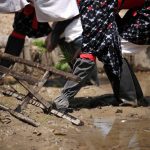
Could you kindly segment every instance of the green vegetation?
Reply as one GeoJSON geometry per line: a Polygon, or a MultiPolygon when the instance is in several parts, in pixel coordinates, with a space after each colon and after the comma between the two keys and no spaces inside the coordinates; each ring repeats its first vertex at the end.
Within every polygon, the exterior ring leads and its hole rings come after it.
{"type": "Polygon", "coordinates": [[[71,69],[70,68],[69,64],[68,64],[66,59],[64,58],[60,60],[55,66],[56,69],[61,70],[67,72],[71,69]]]}
{"type": "MultiPolygon", "coordinates": [[[[70,70],[70,67],[68,63],[67,63],[69,59],[69,55],[68,57],[67,54],[64,54],[64,57],[66,58],[62,58],[54,67],[59,70],[61,70],[67,72],[70,70]]],[[[48,50],[45,48],[45,41],[40,39],[36,39],[33,41],[33,45],[34,45],[38,47],[38,51],[41,55],[42,54],[48,50]]]]}
{"type": "Polygon", "coordinates": [[[47,51],[47,49],[45,47],[45,41],[40,39],[36,39],[33,41],[33,45],[37,46],[39,51],[39,53],[43,54],[43,53],[47,51]]]}

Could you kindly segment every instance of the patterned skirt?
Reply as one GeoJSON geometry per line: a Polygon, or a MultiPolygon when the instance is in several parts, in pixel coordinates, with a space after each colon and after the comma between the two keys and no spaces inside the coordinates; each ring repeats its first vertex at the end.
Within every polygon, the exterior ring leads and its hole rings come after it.
{"type": "Polygon", "coordinates": [[[91,53],[95,55],[99,60],[103,62],[103,64],[109,68],[110,72],[114,74],[119,77],[120,77],[120,75],[122,63],[121,49],[119,35],[115,19],[115,13],[117,5],[117,4],[116,0],[110,0],[112,1],[104,0],[81,0],[79,7],[83,29],[83,37],[82,52],[85,53],[91,53]]]}
{"type": "Polygon", "coordinates": [[[135,11],[136,10],[129,10],[124,17],[123,20],[124,23],[123,23],[120,35],[122,36],[122,38],[136,44],[150,44],[150,0],[145,0],[145,3],[143,7],[135,11]]]}

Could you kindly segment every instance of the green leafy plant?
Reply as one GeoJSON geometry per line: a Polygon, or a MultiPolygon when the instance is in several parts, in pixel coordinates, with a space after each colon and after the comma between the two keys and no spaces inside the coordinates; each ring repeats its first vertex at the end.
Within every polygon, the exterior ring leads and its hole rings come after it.
{"type": "MultiPolygon", "coordinates": [[[[64,54],[64,58],[63,58],[54,66],[55,68],[66,72],[70,71],[70,67],[68,63],[67,63],[69,58],[67,57],[70,57],[66,55],[68,54],[64,54]]],[[[42,54],[48,50],[45,48],[45,44],[44,40],[38,39],[36,39],[33,41],[33,45],[37,46],[39,51],[39,53],[40,53],[42,54]]]]}
{"type": "Polygon", "coordinates": [[[70,68],[69,64],[68,64],[66,59],[64,58],[60,60],[55,66],[55,68],[63,71],[67,72],[71,69],[70,68]]]}
{"type": "Polygon", "coordinates": [[[43,53],[47,51],[47,49],[45,47],[45,41],[40,39],[37,39],[33,41],[33,45],[37,46],[40,53],[43,53]]]}

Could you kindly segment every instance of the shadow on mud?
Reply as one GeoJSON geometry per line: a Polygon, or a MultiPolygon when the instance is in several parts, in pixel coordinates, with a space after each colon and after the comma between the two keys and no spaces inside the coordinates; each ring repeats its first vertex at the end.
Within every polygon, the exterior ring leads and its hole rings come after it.
{"type": "MultiPolygon", "coordinates": [[[[93,108],[107,106],[111,105],[116,106],[118,106],[118,102],[117,101],[113,95],[114,94],[107,94],[103,95],[94,97],[79,97],[74,99],[70,101],[70,107],[79,109],[82,108],[90,108],[88,109],[93,108]]],[[[145,97],[146,103],[147,101],[147,106],[150,106],[150,95],[149,97],[145,97]]]]}

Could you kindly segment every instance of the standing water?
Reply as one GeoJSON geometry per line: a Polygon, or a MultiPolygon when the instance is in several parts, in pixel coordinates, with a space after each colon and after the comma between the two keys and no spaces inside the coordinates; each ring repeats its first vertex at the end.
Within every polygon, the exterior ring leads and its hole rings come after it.
{"type": "Polygon", "coordinates": [[[101,137],[102,135],[102,140],[100,141],[101,145],[99,149],[106,150],[129,150],[127,149],[136,150],[150,150],[150,119],[136,119],[128,120],[108,118],[102,119],[97,118],[97,119],[94,120],[94,124],[99,130],[101,137]]]}

